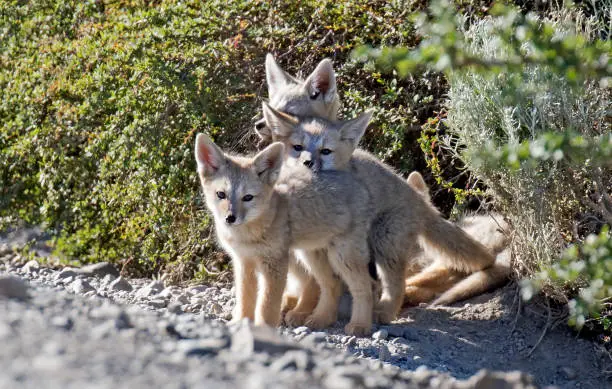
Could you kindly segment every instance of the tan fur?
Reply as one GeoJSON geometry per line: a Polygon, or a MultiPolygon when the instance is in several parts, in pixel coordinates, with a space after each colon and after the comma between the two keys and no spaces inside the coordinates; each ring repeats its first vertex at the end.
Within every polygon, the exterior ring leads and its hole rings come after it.
{"type": "MultiPolygon", "coordinates": [[[[367,243],[367,234],[371,221],[363,210],[370,207],[369,194],[364,186],[349,173],[333,171],[317,174],[302,166],[280,168],[284,152],[283,144],[274,143],[251,159],[224,154],[205,134],[199,134],[196,140],[196,161],[207,205],[214,217],[217,236],[222,246],[232,257],[236,279],[236,307],[233,319],[253,318],[257,325],[278,325],[280,321],[281,301],[291,260],[290,252],[304,253],[314,275],[320,265],[327,274],[338,273],[347,283],[356,303],[350,321],[345,328],[346,333],[362,335],[371,331],[372,317],[372,297],[370,276],[368,272],[369,253],[367,243]],[[319,265],[316,254],[327,249],[328,260],[319,265]],[[261,283],[257,286],[255,274],[261,274],[261,283]]],[[[336,322],[340,283],[334,276],[319,280],[320,294],[316,306],[306,322],[313,327],[324,327],[336,322]]],[[[314,299],[304,295],[303,305],[310,310],[314,299]]]]}
{"type": "MultiPolygon", "coordinates": [[[[473,215],[465,216],[457,223],[466,233],[489,249],[496,257],[495,262],[489,267],[473,273],[458,271],[448,267],[441,261],[436,260],[434,255],[426,252],[422,261],[430,264],[417,274],[407,274],[404,303],[411,305],[416,305],[433,301],[432,305],[445,305],[481,294],[506,282],[511,272],[507,234],[510,228],[500,215],[496,214],[489,215],[473,215]]],[[[412,187],[433,207],[430,200],[429,189],[419,172],[412,172],[407,179],[408,184],[412,187]]]]}
{"type": "Polygon", "coordinates": [[[285,143],[285,166],[305,164],[320,172],[333,171],[349,171],[364,184],[371,196],[373,208],[369,210],[373,215],[373,223],[367,239],[382,281],[382,296],[376,307],[377,320],[387,323],[395,318],[401,307],[405,295],[404,276],[407,264],[413,263],[421,251],[419,239],[423,239],[429,247],[439,252],[440,258],[450,268],[458,271],[473,272],[486,268],[494,262],[494,258],[487,249],[454,224],[442,218],[434,207],[389,167],[367,152],[356,148],[358,140],[365,130],[371,114],[367,113],[351,121],[331,122],[318,118],[300,118],[298,124],[270,107],[264,107],[264,114],[274,140],[285,143]]]}

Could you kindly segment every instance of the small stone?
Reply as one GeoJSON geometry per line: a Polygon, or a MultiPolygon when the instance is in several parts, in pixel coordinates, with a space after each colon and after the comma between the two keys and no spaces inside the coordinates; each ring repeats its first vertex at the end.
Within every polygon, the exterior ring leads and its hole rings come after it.
{"type": "Polygon", "coordinates": [[[167,306],[167,301],[163,299],[152,299],[147,302],[147,306],[148,305],[154,308],[163,308],[167,306]]]}
{"type": "Polygon", "coordinates": [[[363,387],[363,376],[364,372],[362,366],[348,365],[350,366],[339,366],[331,371],[331,373],[324,380],[324,387],[336,389],[353,389],[357,387],[363,387]]]}
{"type": "Polygon", "coordinates": [[[181,294],[177,296],[176,295],[175,300],[176,302],[182,304],[180,305],[185,305],[190,303],[190,300],[187,294],[181,294]]]}
{"type": "Polygon", "coordinates": [[[293,333],[297,335],[302,333],[306,333],[310,332],[310,329],[308,327],[304,326],[299,326],[301,327],[294,328],[292,331],[293,333]]]}
{"type": "Polygon", "coordinates": [[[120,273],[114,266],[107,262],[101,262],[89,265],[88,265],[75,270],[78,274],[84,275],[88,277],[95,276],[101,278],[109,274],[115,277],[120,277],[120,273]]]}
{"type": "Polygon", "coordinates": [[[298,370],[303,371],[312,369],[314,365],[311,360],[310,354],[305,350],[292,350],[287,352],[277,359],[270,365],[270,369],[275,372],[280,372],[284,370],[298,370]]]}
{"type": "Polygon", "coordinates": [[[379,354],[379,360],[383,362],[387,362],[387,361],[391,360],[391,354],[387,346],[383,345],[380,347],[379,354]]]}
{"type": "Polygon", "coordinates": [[[512,389],[516,388],[527,389],[536,389],[532,379],[529,375],[518,371],[513,371],[505,373],[503,372],[492,372],[485,370],[481,370],[465,382],[466,387],[477,389],[487,389],[491,388],[500,389],[512,389]]]}
{"type": "Polygon", "coordinates": [[[229,344],[229,339],[225,337],[220,338],[192,339],[179,340],[177,348],[179,350],[187,356],[203,356],[218,353],[221,349],[226,348],[229,344]]]}
{"type": "Polygon", "coordinates": [[[218,315],[222,313],[223,311],[222,307],[218,304],[214,302],[212,302],[209,307],[209,311],[213,314],[218,315]]]}
{"type": "Polygon", "coordinates": [[[34,260],[29,260],[22,268],[22,270],[27,273],[35,273],[39,271],[40,267],[40,266],[38,262],[34,260]]]}
{"type": "Polygon", "coordinates": [[[80,279],[76,279],[75,281],[70,284],[70,287],[73,292],[77,294],[84,294],[88,292],[94,291],[95,293],[95,288],[92,287],[87,281],[80,279]]]}
{"type": "Polygon", "coordinates": [[[101,284],[104,285],[108,285],[112,283],[117,277],[111,274],[106,274],[102,280],[101,284]]]}
{"type": "Polygon", "coordinates": [[[111,282],[109,286],[111,290],[118,291],[122,291],[131,292],[133,289],[132,285],[125,279],[123,277],[119,277],[115,279],[115,280],[111,282]]]}
{"type": "Polygon", "coordinates": [[[416,355],[414,357],[413,355],[413,360],[416,361],[420,360],[421,358],[420,356],[416,355]]]}
{"type": "Polygon", "coordinates": [[[0,296],[11,298],[20,299],[27,299],[28,295],[28,287],[26,282],[21,278],[10,275],[0,275],[0,296]]]}
{"type": "Polygon", "coordinates": [[[577,372],[574,368],[568,367],[562,367],[561,370],[562,373],[566,379],[570,380],[574,380],[577,376],[577,372]]]}
{"type": "Polygon", "coordinates": [[[385,329],[381,329],[373,333],[372,338],[376,340],[383,340],[387,339],[388,335],[388,331],[385,329]]]}
{"type": "Polygon", "coordinates": [[[179,314],[183,312],[181,308],[181,304],[180,304],[176,302],[172,302],[168,304],[167,308],[168,312],[175,314],[179,314]]]}
{"type": "Polygon", "coordinates": [[[381,328],[382,331],[383,329],[387,331],[389,336],[396,337],[402,337],[404,333],[405,329],[405,328],[399,325],[394,325],[390,326],[386,326],[382,327],[381,328]]]}
{"type": "Polygon", "coordinates": [[[57,274],[55,278],[58,280],[63,279],[70,277],[74,277],[73,278],[77,276],[77,274],[73,269],[69,268],[64,268],[58,273],[57,274]]]}
{"type": "Polygon", "coordinates": [[[151,296],[159,293],[164,289],[163,282],[155,280],[154,280],[144,287],[140,289],[136,292],[136,297],[141,298],[143,298],[151,296]]]}
{"type": "Polygon", "coordinates": [[[307,344],[314,345],[325,342],[327,337],[327,333],[323,332],[312,332],[304,337],[301,342],[307,344]]]}
{"type": "Polygon", "coordinates": [[[166,287],[158,294],[160,297],[167,298],[171,298],[173,295],[173,289],[170,287],[166,287]]]}
{"type": "Polygon", "coordinates": [[[356,336],[352,336],[346,341],[346,345],[348,346],[352,346],[355,345],[357,341],[357,337],[356,336]]]}
{"type": "Polygon", "coordinates": [[[69,318],[64,316],[56,316],[51,319],[51,325],[55,327],[67,330],[69,330],[73,327],[73,323],[72,319],[69,318]]]}
{"type": "Polygon", "coordinates": [[[0,245],[0,257],[2,257],[13,253],[13,251],[8,244],[4,243],[0,245]]]}
{"type": "Polygon", "coordinates": [[[242,322],[238,330],[232,334],[231,345],[231,351],[246,355],[250,355],[256,352],[266,352],[270,354],[284,353],[289,350],[300,349],[299,345],[282,338],[272,328],[255,326],[247,322],[242,322]]]}

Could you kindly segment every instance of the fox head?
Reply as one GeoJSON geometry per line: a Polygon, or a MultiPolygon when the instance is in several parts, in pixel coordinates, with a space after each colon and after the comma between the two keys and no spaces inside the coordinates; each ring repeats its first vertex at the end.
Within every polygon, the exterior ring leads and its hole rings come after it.
{"type": "Polygon", "coordinates": [[[270,130],[272,138],[275,142],[282,142],[285,146],[285,159],[288,164],[302,164],[314,171],[325,170],[340,170],[347,167],[351,157],[368,125],[372,112],[368,111],[354,119],[346,121],[332,122],[319,118],[310,117],[298,119],[294,116],[281,112],[273,108],[268,103],[263,103],[264,118],[270,130]]]}
{"type": "Polygon", "coordinates": [[[224,153],[207,135],[201,133],[196,136],[195,149],[195,154],[198,172],[208,208],[212,211],[216,223],[231,227],[246,225],[250,222],[256,220],[266,212],[273,192],[274,185],[279,175],[283,160],[284,146],[280,143],[272,144],[252,158],[233,156],[224,153]]]}
{"type": "MultiPolygon", "coordinates": [[[[336,79],[331,60],[327,59],[322,60],[311,74],[304,80],[297,79],[284,71],[277,63],[271,54],[266,55],[266,75],[270,105],[280,111],[291,115],[319,117],[330,120],[336,120],[340,102],[336,87],[336,79]]],[[[264,119],[260,119],[255,125],[255,130],[261,139],[262,144],[272,141],[272,137],[264,119]]]]}

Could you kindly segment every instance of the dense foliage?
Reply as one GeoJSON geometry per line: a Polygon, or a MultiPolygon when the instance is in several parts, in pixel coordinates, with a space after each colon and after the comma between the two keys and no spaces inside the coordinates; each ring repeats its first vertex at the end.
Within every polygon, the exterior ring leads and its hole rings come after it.
{"type": "Polygon", "coordinates": [[[83,262],[106,260],[128,265],[129,270],[147,274],[167,270],[171,264],[175,275],[191,276],[197,271],[201,276],[225,266],[213,243],[209,219],[200,198],[192,150],[195,132],[206,131],[225,147],[239,151],[250,150],[255,143],[252,127],[266,93],[263,68],[265,52],[272,52],[289,72],[305,75],[324,57],[334,58],[346,117],[376,106],[376,121],[365,142],[369,148],[402,170],[411,170],[419,153],[414,141],[420,127],[437,108],[447,86],[442,76],[431,72],[401,80],[350,60],[350,51],[359,44],[414,46],[413,30],[405,15],[417,6],[413,2],[337,1],[270,2],[264,1],[105,1],[43,0],[30,2],[8,0],[0,3],[0,215],[3,227],[19,222],[42,224],[55,238],[56,253],[62,260],[83,262]]]}
{"type": "MultiPolygon", "coordinates": [[[[395,67],[401,75],[424,65],[446,73],[450,87],[445,113],[429,122],[420,140],[435,176],[442,177],[439,153],[455,160],[485,184],[498,209],[508,217],[513,227],[512,242],[514,266],[519,276],[538,274],[538,285],[554,296],[564,300],[566,291],[580,290],[576,299],[571,301],[572,322],[579,325],[585,323],[585,314],[590,312],[605,321],[598,311],[610,297],[611,282],[606,273],[612,266],[609,250],[609,233],[604,229],[597,239],[594,235],[612,223],[611,183],[612,139],[609,117],[611,65],[608,58],[612,48],[609,18],[612,1],[599,1],[589,17],[580,9],[558,9],[543,17],[510,7],[495,6],[490,17],[469,21],[446,1],[435,1],[427,13],[418,14],[415,18],[425,36],[416,49],[398,48],[373,49],[361,48],[355,55],[365,60],[373,60],[384,68],[395,67]]],[[[467,192],[462,188],[452,188],[460,199],[464,194],[481,194],[479,186],[467,192]]],[[[440,179],[447,188],[453,184],[440,179]]],[[[535,285],[526,283],[530,292],[535,285]]]]}

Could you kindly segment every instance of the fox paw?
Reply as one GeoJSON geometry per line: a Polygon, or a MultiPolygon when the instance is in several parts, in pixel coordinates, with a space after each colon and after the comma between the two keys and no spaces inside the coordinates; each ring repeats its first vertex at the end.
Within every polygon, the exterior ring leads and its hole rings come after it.
{"type": "Polygon", "coordinates": [[[353,323],[349,322],[344,328],[344,330],[347,335],[362,336],[366,336],[371,334],[372,330],[372,326],[367,324],[353,323]]]}
{"type": "Polygon", "coordinates": [[[304,324],[308,327],[315,329],[322,329],[330,326],[336,322],[336,317],[330,317],[321,315],[317,315],[311,314],[306,320],[304,324]]]}
{"type": "Polygon", "coordinates": [[[283,302],[281,308],[281,314],[285,314],[289,312],[295,308],[297,304],[298,299],[292,296],[284,296],[283,298],[283,302]]]}
{"type": "Polygon", "coordinates": [[[296,327],[303,326],[310,314],[310,312],[297,312],[293,310],[292,310],[288,312],[287,312],[284,318],[284,321],[287,326],[296,327]]]}

